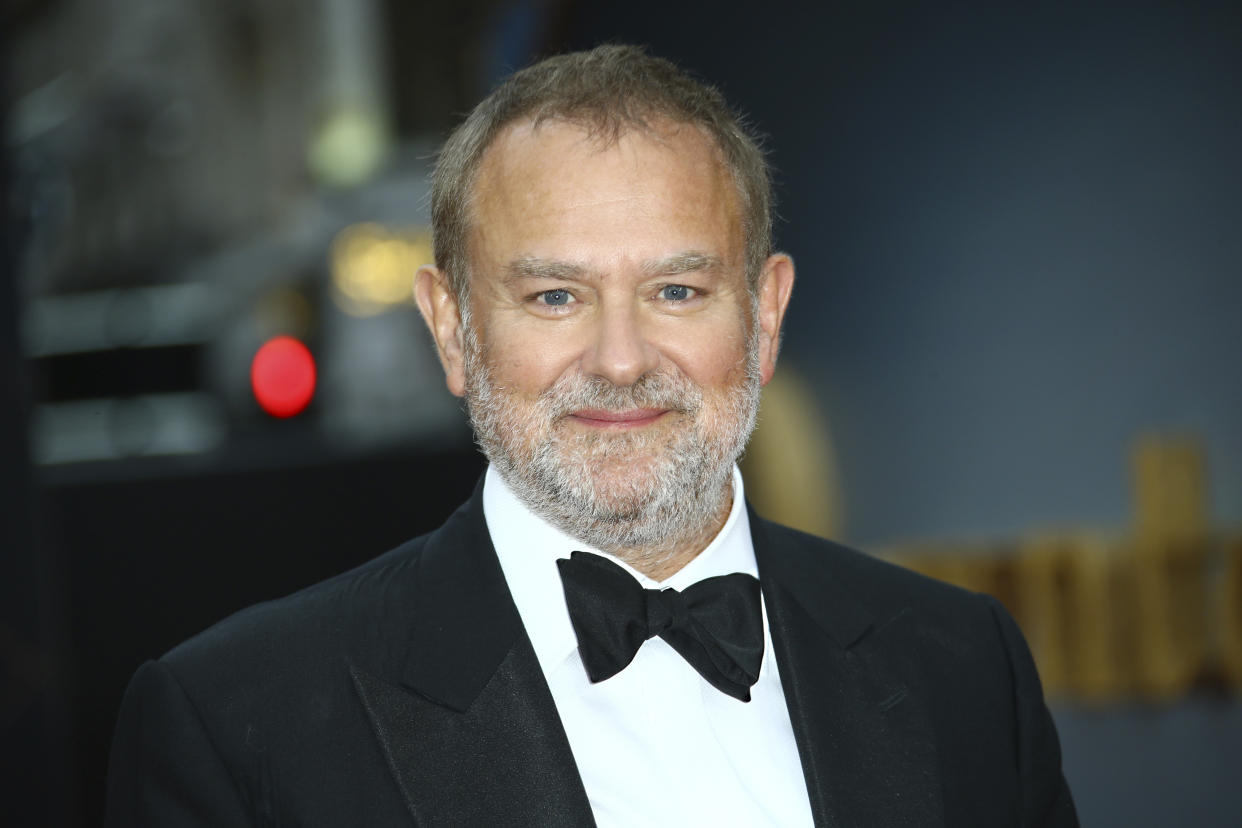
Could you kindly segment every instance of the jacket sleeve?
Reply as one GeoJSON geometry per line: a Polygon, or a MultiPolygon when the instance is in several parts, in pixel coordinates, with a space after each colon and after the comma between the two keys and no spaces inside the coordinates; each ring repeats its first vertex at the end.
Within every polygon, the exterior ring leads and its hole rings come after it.
{"type": "Polygon", "coordinates": [[[137,671],[124,696],[110,754],[105,822],[106,828],[188,828],[192,826],[223,828],[253,825],[245,799],[208,733],[196,708],[167,665],[150,660],[137,671]]]}
{"type": "Polygon", "coordinates": [[[1062,770],[1059,741],[1054,723],[1045,702],[1041,685],[1034,662],[1022,633],[1006,610],[994,598],[986,597],[1005,648],[1013,678],[1018,772],[1021,795],[1019,808],[1020,824],[1025,828],[1077,828],[1078,822],[1072,798],[1062,770]]]}

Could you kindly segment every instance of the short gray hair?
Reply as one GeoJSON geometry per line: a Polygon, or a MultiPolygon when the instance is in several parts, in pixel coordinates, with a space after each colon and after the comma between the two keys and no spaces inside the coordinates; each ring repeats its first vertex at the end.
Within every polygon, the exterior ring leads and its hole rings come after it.
{"type": "Polygon", "coordinates": [[[484,153],[506,125],[529,119],[537,125],[551,118],[586,126],[593,136],[612,143],[629,129],[651,130],[653,121],[663,119],[700,127],[714,141],[737,186],[743,218],[747,277],[752,290],[772,249],[772,199],[770,173],[758,136],[715,88],[700,82],[670,62],[648,54],[640,46],[604,45],[591,50],[554,56],[510,75],[476,106],[448,138],[439,155],[433,175],[432,198],[433,247],[437,267],[447,273],[450,284],[460,301],[468,295],[467,237],[471,220],[472,190],[484,153]]]}

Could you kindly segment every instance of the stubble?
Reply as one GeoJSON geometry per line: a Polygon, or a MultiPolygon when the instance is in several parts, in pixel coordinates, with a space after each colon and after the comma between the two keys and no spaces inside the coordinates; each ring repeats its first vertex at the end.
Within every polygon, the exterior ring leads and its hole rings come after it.
{"type": "Polygon", "coordinates": [[[617,555],[642,571],[659,570],[699,537],[706,543],[727,517],[731,501],[731,472],[755,425],[761,388],[757,336],[752,330],[745,360],[733,382],[717,390],[702,390],[674,365],[645,375],[630,386],[618,386],[598,376],[567,374],[533,400],[523,399],[495,382],[486,350],[466,319],[464,339],[467,405],[479,446],[509,486],[530,509],[567,534],[595,548],[617,555]],[[618,432],[572,428],[565,418],[582,409],[628,410],[635,409],[667,409],[662,426],[618,432]]]}

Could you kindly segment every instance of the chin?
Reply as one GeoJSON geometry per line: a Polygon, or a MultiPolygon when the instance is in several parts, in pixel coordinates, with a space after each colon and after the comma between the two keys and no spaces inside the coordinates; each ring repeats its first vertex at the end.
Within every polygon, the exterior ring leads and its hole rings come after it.
{"type": "Polygon", "coordinates": [[[579,507],[599,515],[607,515],[614,519],[636,515],[642,512],[652,498],[658,481],[653,476],[632,468],[610,468],[594,470],[588,474],[589,490],[579,502],[579,507]]]}

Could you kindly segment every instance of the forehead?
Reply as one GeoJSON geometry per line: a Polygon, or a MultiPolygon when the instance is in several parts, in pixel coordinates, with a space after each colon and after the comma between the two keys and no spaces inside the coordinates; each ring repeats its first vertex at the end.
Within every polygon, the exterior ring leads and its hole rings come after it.
{"type": "MultiPolygon", "coordinates": [[[[473,254],[542,243],[563,248],[594,243],[596,253],[610,241],[620,246],[687,244],[696,249],[708,244],[716,248],[713,253],[728,261],[741,252],[742,227],[738,191],[714,141],[695,125],[655,122],[647,129],[628,129],[615,136],[599,137],[583,126],[561,120],[550,120],[537,124],[525,120],[504,128],[484,155],[473,189],[473,218],[470,241],[473,254]]],[[[562,249],[506,251],[530,255],[573,252],[562,249]]]]}

